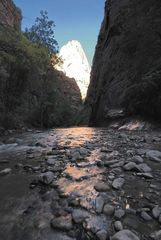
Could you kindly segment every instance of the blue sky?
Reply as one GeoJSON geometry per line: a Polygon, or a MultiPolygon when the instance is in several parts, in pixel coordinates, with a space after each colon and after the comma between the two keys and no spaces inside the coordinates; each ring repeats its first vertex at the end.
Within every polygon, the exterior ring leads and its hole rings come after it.
{"type": "Polygon", "coordinates": [[[35,19],[39,14],[41,10],[46,10],[48,13],[50,19],[54,21],[56,25],[55,30],[55,37],[58,42],[59,46],[61,47],[65,44],[70,40],[78,40],[82,45],[84,49],[88,59],[91,64],[95,48],[100,27],[101,23],[103,19],[104,11],[104,4],[105,0],[14,0],[16,5],[21,8],[23,16],[22,29],[25,29],[25,27],[30,27],[34,23],[35,19]]]}

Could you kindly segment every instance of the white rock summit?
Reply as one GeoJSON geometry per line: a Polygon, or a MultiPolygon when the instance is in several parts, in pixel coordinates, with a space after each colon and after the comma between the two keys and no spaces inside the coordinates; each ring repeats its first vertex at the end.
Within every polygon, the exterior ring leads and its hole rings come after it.
{"type": "Polygon", "coordinates": [[[75,79],[80,89],[82,97],[82,99],[85,99],[87,92],[88,87],[90,80],[90,74],[91,68],[88,62],[87,58],[81,45],[78,41],[74,40],[73,40],[71,41],[70,41],[60,49],[59,57],[61,57],[63,61],[63,63],[61,66],[57,66],[57,68],[59,71],[63,71],[68,77],[73,78],[75,79]]]}

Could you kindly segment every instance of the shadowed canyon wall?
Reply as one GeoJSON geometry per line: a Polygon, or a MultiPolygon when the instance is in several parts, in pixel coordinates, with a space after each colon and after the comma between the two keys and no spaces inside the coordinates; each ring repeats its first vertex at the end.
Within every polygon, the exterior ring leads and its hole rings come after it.
{"type": "Polygon", "coordinates": [[[17,29],[18,30],[20,29],[21,25],[22,16],[21,13],[20,9],[16,7],[12,0],[0,0],[0,22],[4,24],[12,27],[17,29]]]}
{"type": "Polygon", "coordinates": [[[91,113],[89,123],[95,125],[99,125],[108,121],[108,113],[112,110],[118,110],[123,109],[127,116],[135,115],[139,115],[150,118],[161,120],[161,34],[161,0],[134,0],[108,0],[105,4],[105,15],[98,38],[92,69],[90,86],[89,86],[86,104],[90,109],[91,113]]]}

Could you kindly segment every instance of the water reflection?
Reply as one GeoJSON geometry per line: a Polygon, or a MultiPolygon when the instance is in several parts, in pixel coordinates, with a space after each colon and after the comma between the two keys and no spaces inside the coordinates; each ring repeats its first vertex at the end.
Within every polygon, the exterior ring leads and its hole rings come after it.
{"type": "Polygon", "coordinates": [[[82,145],[91,140],[95,134],[95,129],[93,128],[83,128],[79,127],[81,128],[75,128],[63,129],[59,129],[53,130],[53,133],[56,134],[57,138],[56,139],[58,145],[61,146],[68,146],[72,148],[81,146],[82,145]]]}

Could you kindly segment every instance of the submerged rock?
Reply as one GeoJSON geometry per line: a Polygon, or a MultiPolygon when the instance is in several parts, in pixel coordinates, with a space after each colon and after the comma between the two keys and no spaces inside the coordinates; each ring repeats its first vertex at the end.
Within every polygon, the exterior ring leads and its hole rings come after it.
{"type": "Polygon", "coordinates": [[[116,231],[120,231],[123,230],[123,226],[121,222],[119,221],[115,221],[114,223],[114,227],[116,231]]]}
{"type": "Polygon", "coordinates": [[[113,215],[115,209],[112,205],[106,204],[103,209],[103,213],[106,215],[110,216],[113,215]]]}
{"type": "Polygon", "coordinates": [[[95,202],[96,207],[96,211],[97,213],[101,213],[103,209],[104,203],[104,201],[101,196],[98,196],[95,201],[96,203],[95,202]]]}
{"type": "Polygon", "coordinates": [[[158,218],[159,218],[160,213],[161,215],[161,207],[157,206],[152,209],[152,213],[153,217],[157,219],[158,218]]]}
{"type": "Polygon", "coordinates": [[[106,240],[108,235],[107,231],[105,230],[101,230],[97,232],[96,235],[99,240],[106,240]]]}
{"type": "Polygon", "coordinates": [[[129,230],[124,230],[120,231],[117,233],[112,237],[111,236],[111,240],[139,240],[139,239],[134,233],[129,230]]]}
{"type": "Polygon", "coordinates": [[[52,182],[54,179],[54,173],[49,171],[50,172],[42,173],[43,174],[39,175],[38,180],[43,183],[47,185],[49,185],[51,182],[52,184],[52,182]]]}
{"type": "Polygon", "coordinates": [[[124,178],[118,178],[114,180],[112,184],[112,187],[117,190],[121,189],[124,184],[125,181],[124,178]]]}
{"type": "Polygon", "coordinates": [[[105,192],[110,190],[110,188],[108,184],[107,183],[99,182],[101,183],[97,183],[94,187],[96,191],[101,192],[105,192]]]}
{"type": "Polygon", "coordinates": [[[146,157],[150,160],[157,162],[161,162],[161,152],[156,150],[150,150],[146,152],[146,157]]]}
{"type": "Polygon", "coordinates": [[[72,229],[73,227],[72,220],[71,216],[62,216],[58,218],[53,218],[51,221],[51,226],[55,229],[61,230],[64,231],[68,231],[72,229]]]}
{"type": "Polygon", "coordinates": [[[11,173],[12,169],[11,168],[7,168],[5,169],[0,171],[0,176],[4,176],[10,173],[11,173]]]}
{"type": "Polygon", "coordinates": [[[142,213],[141,211],[141,217],[146,221],[151,221],[152,219],[152,218],[147,212],[143,211],[142,213]]]}
{"type": "Polygon", "coordinates": [[[149,236],[154,240],[160,240],[161,238],[161,230],[157,231],[156,231],[149,236]]]}
{"type": "Polygon", "coordinates": [[[115,218],[120,219],[123,217],[124,217],[125,213],[126,212],[122,209],[116,209],[114,215],[115,218]]]}
{"type": "Polygon", "coordinates": [[[77,223],[82,223],[85,219],[89,217],[89,215],[87,211],[79,209],[74,209],[72,213],[72,217],[74,222],[77,223]]]}

